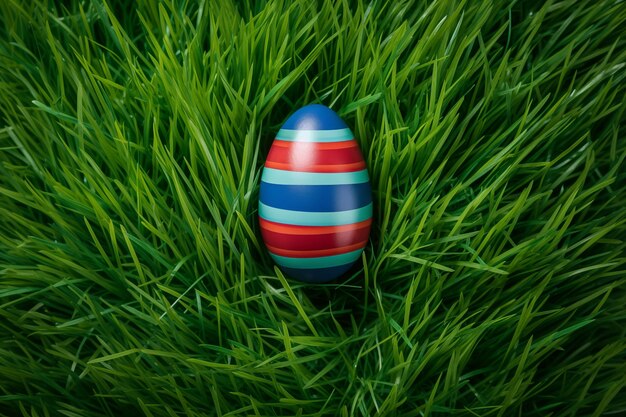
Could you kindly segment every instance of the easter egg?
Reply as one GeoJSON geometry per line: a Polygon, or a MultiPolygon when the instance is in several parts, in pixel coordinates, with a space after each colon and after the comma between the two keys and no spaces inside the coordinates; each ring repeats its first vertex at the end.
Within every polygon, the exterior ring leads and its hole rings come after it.
{"type": "Polygon", "coordinates": [[[314,104],[303,107],[289,117],[278,132],[271,147],[262,173],[259,200],[259,220],[262,236],[271,257],[286,275],[307,282],[325,282],[340,277],[358,260],[368,240],[372,221],[372,204],[371,189],[367,168],[357,142],[351,130],[337,114],[326,106],[314,104]]]}

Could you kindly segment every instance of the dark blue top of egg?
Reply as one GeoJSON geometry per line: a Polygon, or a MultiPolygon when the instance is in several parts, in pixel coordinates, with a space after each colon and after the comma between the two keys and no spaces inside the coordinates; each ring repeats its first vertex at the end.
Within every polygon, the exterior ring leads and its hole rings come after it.
{"type": "Polygon", "coordinates": [[[298,130],[331,130],[348,128],[345,122],[332,110],[325,106],[317,104],[312,104],[301,108],[292,115],[285,123],[281,129],[298,130]]]}

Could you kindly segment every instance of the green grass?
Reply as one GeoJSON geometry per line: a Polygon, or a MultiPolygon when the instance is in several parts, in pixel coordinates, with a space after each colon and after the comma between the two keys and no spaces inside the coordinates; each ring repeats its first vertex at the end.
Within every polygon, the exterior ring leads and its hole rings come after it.
{"type": "Polygon", "coordinates": [[[626,413],[626,7],[623,1],[334,1],[261,1],[253,7],[227,1],[83,1],[61,7],[53,1],[0,1],[0,415],[65,416],[274,416],[617,416],[626,413]],[[261,241],[256,215],[260,171],[276,131],[292,111],[308,103],[324,103],[338,112],[355,132],[370,170],[375,210],[372,235],[362,259],[346,278],[326,285],[305,285],[283,276],[274,266],[261,241]]]}

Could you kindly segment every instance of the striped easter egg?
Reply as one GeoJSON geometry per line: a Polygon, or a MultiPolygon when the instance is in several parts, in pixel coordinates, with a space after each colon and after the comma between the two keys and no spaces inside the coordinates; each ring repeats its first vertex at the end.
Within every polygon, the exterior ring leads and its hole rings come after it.
{"type": "Polygon", "coordinates": [[[372,221],[372,203],[370,182],[366,165],[352,132],[340,117],[332,110],[322,105],[308,105],[295,112],[280,129],[270,149],[262,174],[259,201],[259,221],[263,239],[271,256],[285,274],[305,282],[323,282],[332,280],[344,274],[359,258],[368,240],[372,221]]]}

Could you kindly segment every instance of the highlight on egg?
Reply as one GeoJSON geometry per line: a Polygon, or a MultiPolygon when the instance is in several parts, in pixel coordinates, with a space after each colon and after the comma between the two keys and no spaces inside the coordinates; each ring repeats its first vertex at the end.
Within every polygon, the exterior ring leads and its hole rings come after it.
{"type": "Polygon", "coordinates": [[[272,258],[286,275],[307,282],[326,282],[340,277],[358,260],[369,238],[372,219],[372,205],[371,188],[367,168],[357,142],[351,130],[334,111],[323,105],[314,104],[303,107],[290,116],[278,132],[269,152],[262,174],[259,201],[259,220],[262,237],[272,258]]]}

